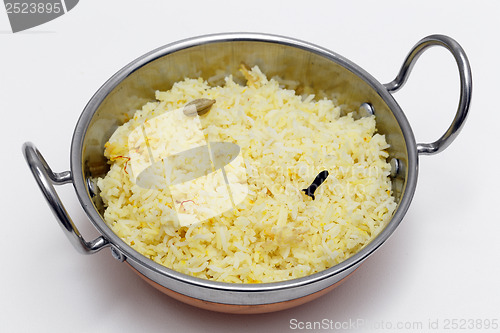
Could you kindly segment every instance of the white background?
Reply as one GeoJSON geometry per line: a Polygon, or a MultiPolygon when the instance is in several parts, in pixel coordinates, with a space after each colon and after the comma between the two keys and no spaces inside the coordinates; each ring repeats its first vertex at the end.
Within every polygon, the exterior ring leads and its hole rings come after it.
{"type": "MultiPolygon", "coordinates": [[[[2,155],[1,159],[0,304],[0,332],[285,332],[290,330],[290,320],[307,321],[331,320],[341,323],[360,319],[377,326],[346,330],[360,332],[382,331],[380,327],[401,322],[422,322],[425,333],[429,320],[437,321],[443,332],[446,319],[500,319],[500,263],[499,128],[500,118],[499,95],[499,1],[357,1],[250,1],[110,1],[82,0],[71,12],[53,21],[21,33],[12,34],[5,11],[0,7],[0,98],[2,155]],[[344,284],[322,298],[302,306],[281,312],[261,315],[231,315],[215,313],[190,307],[161,294],[144,282],[124,264],[113,259],[108,249],[91,256],[79,255],[64,236],[52,215],[22,157],[21,146],[24,141],[34,141],[54,171],[69,170],[70,140],[80,113],[95,91],[113,74],[133,59],[159,46],[203,33],[247,31],[274,33],[309,41],[339,53],[358,64],[383,83],[391,82],[411,47],[424,36],[435,33],[446,34],[456,39],[466,51],[472,66],[474,87],[472,105],[466,125],[456,140],[446,151],[434,156],[421,156],[418,186],[410,209],[393,236],[344,284]]],[[[442,134],[453,119],[458,99],[458,76],[453,57],[443,49],[433,48],[422,56],[405,87],[395,97],[409,118],[418,142],[431,142],[442,134]]],[[[65,205],[85,237],[90,240],[97,235],[78,203],[71,185],[57,187],[65,205]]]]}

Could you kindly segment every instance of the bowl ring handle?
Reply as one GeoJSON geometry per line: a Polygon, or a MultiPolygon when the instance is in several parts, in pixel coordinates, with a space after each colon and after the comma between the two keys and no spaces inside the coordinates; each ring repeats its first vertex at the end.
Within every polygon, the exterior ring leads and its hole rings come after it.
{"type": "Polygon", "coordinates": [[[60,185],[72,182],[71,172],[67,171],[59,173],[54,173],[49,166],[39,151],[34,144],[30,142],[23,143],[23,153],[26,161],[44,196],[59,224],[72,244],[80,253],[87,254],[92,254],[111,244],[105,238],[101,236],[90,242],[85,241],[68,214],[55,190],[54,185],[60,185]]]}
{"type": "Polygon", "coordinates": [[[446,132],[437,140],[431,143],[421,143],[417,144],[417,150],[419,154],[426,155],[430,155],[438,153],[446,149],[456,137],[464,125],[469,110],[472,91],[472,75],[470,65],[466,55],[462,47],[453,39],[447,36],[441,35],[431,35],[419,41],[408,54],[396,78],[392,81],[384,85],[387,90],[392,93],[398,91],[405,84],[412,69],[416,61],[424,51],[433,46],[440,46],[444,47],[451,52],[455,59],[458,66],[460,78],[460,96],[459,103],[455,117],[446,132]]]}

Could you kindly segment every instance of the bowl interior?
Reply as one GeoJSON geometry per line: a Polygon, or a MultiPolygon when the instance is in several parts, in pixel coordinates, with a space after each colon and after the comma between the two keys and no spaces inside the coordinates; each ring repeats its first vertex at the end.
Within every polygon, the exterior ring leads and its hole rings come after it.
{"type": "MultiPolygon", "coordinates": [[[[284,80],[296,81],[300,84],[294,88],[298,95],[305,91],[314,93],[317,98],[334,97],[338,103],[346,105],[348,112],[353,112],[358,116],[358,110],[363,103],[370,103],[375,111],[378,133],[384,134],[389,145],[389,159],[397,158],[399,162],[399,172],[392,177],[393,193],[399,206],[389,229],[378,237],[383,237],[356,260],[362,259],[377,248],[393,231],[404,215],[412,196],[416,179],[416,156],[413,135],[404,115],[392,97],[380,83],[359,67],[346,59],[332,52],[304,42],[273,36],[258,39],[253,36],[238,37],[225,36],[218,38],[205,38],[184,41],[157,49],[126,66],[101,87],[86,107],[78,123],[72,146],[72,169],[80,171],[75,174],[75,183],[85,184],[85,194],[77,193],[98,230],[111,232],[102,219],[104,207],[94,182],[97,177],[104,176],[109,169],[106,159],[103,155],[104,145],[118,126],[124,123],[147,102],[155,99],[155,90],[169,90],[175,82],[188,78],[204,77],[212,85],[223,84],[224,75],[231,74],[235,80],[244,83],[244,79],[239,70],[241,63],[251,66],[258,65],[268,78],[277,76],[284,80]],[[90,200],[92,207],[85,205],[90,200]]],[[[80,185],[75,184],[78,193],[80,185]]]]}

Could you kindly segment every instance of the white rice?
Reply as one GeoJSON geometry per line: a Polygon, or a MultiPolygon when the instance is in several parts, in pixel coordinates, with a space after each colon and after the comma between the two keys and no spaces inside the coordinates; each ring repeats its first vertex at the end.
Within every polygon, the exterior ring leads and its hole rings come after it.
{"type": "MultiPolygon", "coordinates": [[[[114,133],[105,147],[105,156],[110,160],[111,170],[97,182],[106,208],[104,215],[106,222],[118,236],[143,255],[174,270],[197,277],[225,282],[244,283],[274,282],[296,278],[324,270],[350,257],[373,239],[391,218],[397,204],[391,194],[390,166],[386,161],[388,145],[383,135],[376,133],[375,115],[356,120],[349,114],[341,116],[342,107],[327,99],[315,101],[313,95],[297,96],[294,91],[281,88],[277,79],[268,80],[257,66],[250,71],[243,71],[248,80],[247,86],[237,85],[230,76],[225,78],[226,85],[213,87],[201,78],[178,82],[167,92],[156,92],[157,101],[148,103],[114,133]],[[142,186],[138,184],[138,173],[148,164],[147,153],[151,158],[160,147],[173,154],[208,142],[234,142],[241,148],[241,157],[225,167],[228,181],[218,180],[215,171],[198,180],[167,187],[142,186]],[[197,98],[208,98],[217,100],[208,114],[188,120],[175,116],[176,109],[197,98]],[[131,145],[138,128],[147,131],[149,152],[136,153],[131,145]],[[310,185],[317,174],[324,170],[329,170],[329,176],[317,190],[314,201],[302,191],[310,185]],[[197,120],[203,135],[181,133],[188,127],[181,122],[197,120]],[[225,190],[232,191],[231,201],[237,206],[228,209],[213,203],[228,200],[225,190]],[[176,121],[154,123],[154,118],[169,116],[176,121]],[[213,192],[206,191],[207,182],[214,185],[213,192]],[[212,201],[218,194],[220,201],[212,201]]],[[[202,162],[196,161],[173,171],[174,177],[188,176],[196,171],[191,167],[202,162]]]]}

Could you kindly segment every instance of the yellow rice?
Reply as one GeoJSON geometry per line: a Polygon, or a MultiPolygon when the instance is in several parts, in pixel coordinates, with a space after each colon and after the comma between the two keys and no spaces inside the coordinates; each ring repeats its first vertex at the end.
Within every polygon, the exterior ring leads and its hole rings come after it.
{"type": "MultiPolygon", "coordinates": [[[[257,66],[245,73],[248,85],[238,85],[231,76],[225,77],[225,85],[213,87],[201,78],[179,81],[167,92],[156,91],[156,101],[148,103],[114,133],[105,147],[105,156],[110,160],[111,168],[105,177],[98,180],[100,194],[106,206],[104,218],[113,231],[138,252],[162,265],[183,273],[202,278],[235,283],[255,283],[281,281],[305,276],[329,268],[353,255],[374,238],[392,217],[396,204],[391,192],[390,167],[386,160],[388,145],[384,136],[376,132],[375,116],[355,119],[332,100],[315,100],[313,95],[298,96],[294,91],[280,87],[279,79],[267,79],[257,66]],[[147,125],[153,118],[170,113],[197,98],[208,98],[217,100],[209,113],[198,118],[205,136],[195,140],[210,142],[233,142],[241,147],[247,193],[235,207],[201,222],[183,226],[179,222],[179,213],[192,214],[200,200],[199,189],[193,184],[181,191],[182,199],[173,198],[171,190],[138,186],[131,160],[130,138],[138,127],[147,125]],[[309,186],[317,174],[324,170],[329,170],[329,178],[316,190],[314,201],[301,190],[309,186]]],[[[150,129],[153,139],[158,134],[158,140],[173,140],[179,152],[187,138],[167,134],[179,132],[179,123],[165,121],[160,128],[150,129]]],[[[152,147],[156,140],[149,140],[152,147]]]]}

